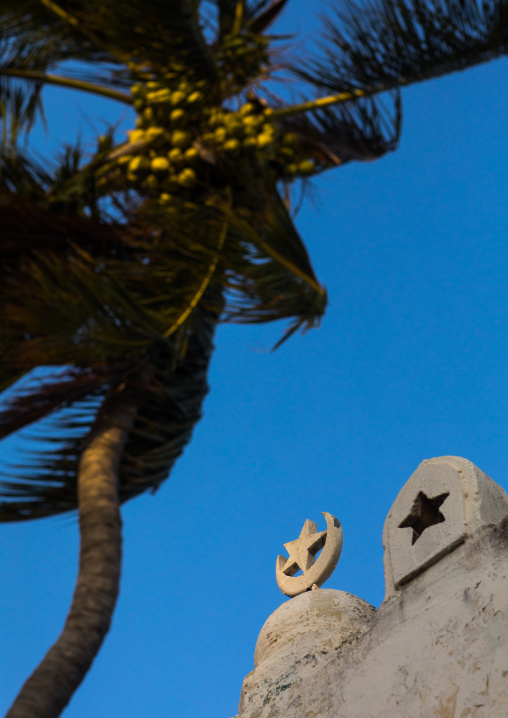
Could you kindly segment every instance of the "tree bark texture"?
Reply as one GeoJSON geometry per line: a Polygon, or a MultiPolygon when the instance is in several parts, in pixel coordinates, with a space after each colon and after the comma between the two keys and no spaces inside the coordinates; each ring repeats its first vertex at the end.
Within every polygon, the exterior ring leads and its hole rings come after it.
{"type": "Polygon", "coordinates": [[[90,441],[81,458],[78,476],[78,494],[80,537],[80,553],[78,577],[70,609],[62,633],[21,689],[5,718],[58,718],[86,674],[108,631],[119,590],[122,545],[121,524],[118,497],[118,466],[127,434],[133,423],[136,409],[129,400],[126,404],[117,398],[110,405],[110,410],[103,412],[90,441]]]}

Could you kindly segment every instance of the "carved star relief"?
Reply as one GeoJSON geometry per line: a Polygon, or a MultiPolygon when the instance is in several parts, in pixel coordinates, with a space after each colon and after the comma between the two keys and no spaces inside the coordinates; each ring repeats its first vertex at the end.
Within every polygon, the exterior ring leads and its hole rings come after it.
{"type": "Polygon", "coordinates": [[[299,538],[283,545],[289,553],[289,557],[283,569],[283,573],[288,576],[294,576],[300,568],[304,573],[315,563],[317,553],[325,544],[327,531],[317,532],[317,524],[307,518],[301,532],[299,538]]]}
{"type": "Polygon", "coordinates": [[[408,516],[399,524],[399,528],[403,528],[410,527],[413,531],[412,542],[413,546],[425,530],[431,526],[445,521],[445,517],[439,509],[449,495],[449,493],[444,493],[436,497],[430,498],[424,493],[420,491],[415,500],[408,516]]]}

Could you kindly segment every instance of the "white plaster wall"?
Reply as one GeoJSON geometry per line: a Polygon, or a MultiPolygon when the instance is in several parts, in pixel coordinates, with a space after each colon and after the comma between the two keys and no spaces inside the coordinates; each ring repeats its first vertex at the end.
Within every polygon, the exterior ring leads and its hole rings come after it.
{"type": "Polygon", "coordinates": [[[299,644],[298,653],[290,658],[275,655],[263,662],[244,680],[239,718],[439,718],[508,718],[508,517],[499,524],[483,526],[457,547],[389,597],[380,607],[365,634],[349,636],[343,644],[325,650],[314,644],[312,638],[299,644]]]}

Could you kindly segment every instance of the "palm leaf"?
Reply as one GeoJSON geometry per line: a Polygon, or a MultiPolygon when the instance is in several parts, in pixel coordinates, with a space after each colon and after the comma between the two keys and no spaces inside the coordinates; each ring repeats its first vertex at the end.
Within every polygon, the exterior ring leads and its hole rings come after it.
{"type": "Polygon", "coordinates": [[[122,280],[139,299],[143,306],[150,307],[171,329],[202,289],[204,280],[222,284],[226,290],[225,319],[246,322],[305,317],[305,324],[312,325],[323,312],[326,301],[324,291],[317,281],[304,245],[275,187],[267,188],[260,182],[256,190],[252,182],[249,195],[238,189],[237,199],[238,209],[233,208],[228,193],[220,194],[211,190],[199,205],[188,203],[170,210],[155,202],[146,201],[130,222],[131,241],[141,257],[145,252],[150,261],[143,264],[122,262],[109,264],[113,273],[119,272],[122,280]],[[227,231],[223,238],[225,223],[227,231]]]}
{"type": "MultiPolygon", "coordinates": [[[[53,422],[51,435],[59,437],[56,441],[47,433],[30,437],[33,441],[46,443],[48,449],[30,453],[25,449],[25,458],[22,462],[9,466],[9,475],[4,470],[2,475],[10,478],[0,483],[0,495],[5,499],[0,504],[0,521],[6,522],[40,518],[77,509],[77,495],[75,479],[68,477],[64,467],[70,465],[76,471],[79,461],[79,454],[71,454],[72,450],[78,447],[82,450],[85,446],[86,438],[92,429],[101,401],[104,401],[108,386],[102,390],[98,389],[83,397],[80,402],[75,402],[72,410],[63,418],[53,422]],[[59,463],[52,474],[45,471],[46,463],[59,463]]],[[[30,396],[24,396],[25,403],[30,402],[30,396]]],[[[13,403],[7,410],[14,408],[13,403]]]]}
{"type": "Polygon", "coordinates": [[[48,416],[59,409],[70,406],[112,383],[115,378],[118,382],[119,368],[111,365],[97,365],[68,369],[58,375],[47,377],[37,383],[36,387],[24,388],[15,392],[5,405],[0,415],[0,440],[5,437],[48,416]]]}
{"type": "MultiPolygon", "coordinates": [[[[208,292],[204,302],[193,316],[192,325],[186,327],[186,352],[175,360],[177,353],[159,349],[146,360],[145,365],[150,367],[150,380],[141,383],[132,366],[117,367],[114,373],[104,367],[78,369],[54,380],[45,380],[43,388],[13,399],[0,416],[0,426],[9,428],[12,420],[21,409],[26,425],[33,419],[46,416],[64,403],[65,390],[69,389],[69,402],[73,408],[55,421],[51,430],[35,438],[47,443],[47,451],[38,450],[31,459],[13,468],[14,476],[0,486],[0,491],[5,500],[0,505],[0,521],[14,521],[44,517],[77,509],[76,475],[80,458],[95,420],[107,408],[108,394],[120,384],[139,398],[140,406],[134,426],[127,440],[120,469],[119,493],[121,503],[147,490],[155,490],[168,476],[173,465],[190,439],[194,427],[201,416],[201,406],[208,389],[206,374],[213,346],[213,334],[221,304],[220,294],[214,289],[208,292]]],[[[173,342],[181,341],[181,337],[174,337],[173,342]]]]}
{"type": "MultiPolygon", "coordinates": [[[[48,209],[39,195],[38,201],[26,196],[19,186],[24,177],[22,173],[16,187],[16,193],[0,185],[0,259],[3,268],[17,265],[21,259],[31,256],[34,252],[49,251],[53,253],[68,253],[70,246],[78,246],[87,251],[95,254],[117,252],[124,243],[123,235],[125,230],[116,225],[108,225],[92,221],[86,217],[60,213],[48,209]]],[[[18,166],[20,158],[28,163],[27,171],[28,179],[32,180],[42,195],[50,182],[48,174],[31,161],[18,154],[18,166]]],[[[17,168],[18,174],[24,168],[17,168]]]]}
{"type": "Polygon", "coordinates": [[[228,215],[230,220],[230,239],[225,245],[223,263],[228,299],[225,312],[225,321],[256,323],[283,319],[294,318],[298,326],[310,327],[316,324],[324,312],[326,304],[326,292],[319,284],[309,259],[307,251],[292,221],[287,209],[276,191],[273,187],[264,198],[264,206],[253,206],[246,215],[232,212],[228,215]]]}
{"type": "Polygon", "coordinates": [[[22,62],[33,69],[43,70],[67,60],[73,60],[85,63],[113,63],[118,62],[112,54],[89,39],[82,31],[49,8],[42,0],[2,0],[0,11],[1,44],[5,65],[11,58],[15,66],[16,52],[21,52],[22,62]],[[38,68],[35,64],[36,56],[40,62],[38,68]]]}
{"type": "Polygon", "coordinates": [[[238,33],[247,28],[251,32],[255,34],[262,34],[267,28],[278,16],[286,4],[288,0],[264,0],[247,3],[245,0],[217,0],[217,4],[219,17],[219,38],[223,38],[226,34],[231,34],[234,30],[238,33]],[[235,28],[235,20],[238,27],[235,28]]]}
{"type": "Polygon", "coordinates": [[[257,16],[249,21],[249,31],[255,34],[260,34],[266,31],[267,28],[276,20],[287,3],[287,0],[272,0],[272,2],[266,7],[262,9],[257,16]]]}
{"type": "MultiPolygon", "coordinates": [[[[41,199],[44,194],[44,188],[47,183],[48,177],[47,173],[34,158],[30,157],[28,152],[21,150],[15,141],[13,142],[6,141],[0,147],[0,207],[5,208],[7,195],[11,197],[13,193],[28,199],[41,199]]],[[[0,228],[4,227],[13,220],[12,215],[0,216],[0,228]]],[[[6,245],[7,235],[0,234],[0,247],[6,245]]],[[[24,212],[26,213],[26,206],[24,212]]]]}
{"type": "MultiPolygon", "coordinates": [[[[117,61],[113,55],[91,43],[88,39],[49,10],[38,0],[23,0],[16,2],[5,0],[0,9],[0,100],[9,108],[21,95],[25,113],[25,129],[29,130],[38,113],[42,113],[41,90],[47,81],[55,82],[55,78],[48,77],[49,72],[69,60],[81,63],[68,70],[68,77],[90,82],[103,82],[106,89],[122,83],[122,77],[113,71],[117,61]],[[99,69],[99,64],[107,64],[99,69]]],[[[123,84],[129,81],[124,74],[123,84]]]]}
{"type": "Polygon", "coordinates": [[[399,93],[395,90],[391,98],[392,108],[387,108],[385,102],[368,98],[358,101],[313,111],[283,119],[280,124],[284,131],[294,133],[298,136],[305,155],[311,157],[323,168],[338,165],[343,165],[353,160],[363,161],[376,159],[397,148],[401,128],[402,112],[399,93]]]}
{"type": "Polygon", "coordinates": [[[124,62],[131,61],[141,66],[148,63],[152,69],[168,68],[175,62],[185,66],[186,70],[195,73],[197,77],[212,80],[216,77],[215,65],[200,28],[197,3],[187,0],[118,0],[105,4],[96,0],[68,0],[58,4],[69,16],[77,21],[77,27],[82,28],[84,34],[90,36],[124,62]]]}
{"type": "Polygon", "coordinates": [[[65,259],[54,255],[43,255],[25,261],[19,270],[13,270],[6,276],[1,301],[4,323],[0,336],[6,364],[24,367],[60,364],[84,364],[116,360],[120,357],[138,356],[156,341],[160,341],[164,327],[159,325],[159,318],[155,313],[140,306],[136,299],[120,281],[82,256],[71,255],[65,259]],[[21,343],[18,337],[26,337],[21,343]]]}
{"type": "Polygon", "coordinates": [[[504,0],[487,0],[481,4],[473,0],[440,0],[430,3],[423,0],[382,0],[361,5],[348,2],[346,12],[337,11],[326,21],[324,60],[317,58],[306,64],[300,74],[320,89],[333,92],[361,91],[367,94],[411,84],[470,67],[506,54],[508,50],[508,3],[504,0]]]}

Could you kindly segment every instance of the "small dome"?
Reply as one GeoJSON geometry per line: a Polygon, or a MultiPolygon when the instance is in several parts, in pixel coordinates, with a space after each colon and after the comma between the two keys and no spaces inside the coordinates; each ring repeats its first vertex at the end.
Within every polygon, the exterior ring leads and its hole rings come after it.
{"type": "Polygon", "coordinates": [[[362,635],[369,627],[371,621],[375,614],[375,608],[365,601],[349,593],[331,589],[318,589],[303,593],[285,602],[268,618],[260,632],[256,646],[254,660],[255,667],[272,658],[284,648],[291,654],[304,655],[311,650],[324,652],[334,649],[350,637],[362,635]]]}

